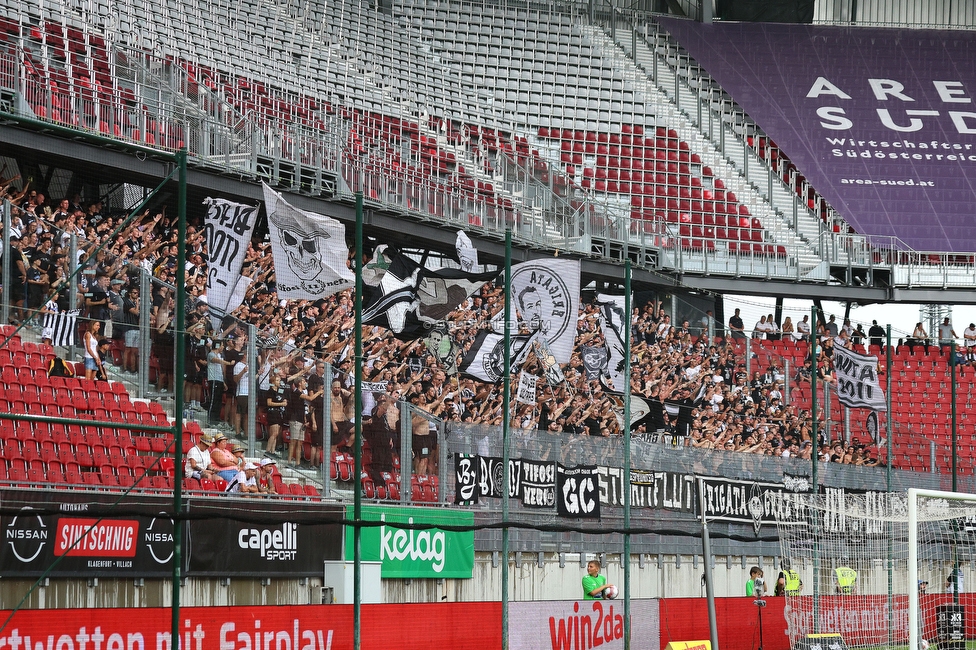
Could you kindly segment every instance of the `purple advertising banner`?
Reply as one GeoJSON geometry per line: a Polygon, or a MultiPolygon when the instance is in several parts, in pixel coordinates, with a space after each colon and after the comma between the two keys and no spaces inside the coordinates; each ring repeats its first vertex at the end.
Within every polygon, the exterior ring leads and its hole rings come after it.
{"type": "Polygon", "coordinates": [[[912,249],[924,251],[976,252],[976,32],[746,23],[716,23],[708,25],[679,19],[660,19],[662,25],[748,113],[796,165],[799,170],[856,231],[869,236],[895,236],[912,249]]]}

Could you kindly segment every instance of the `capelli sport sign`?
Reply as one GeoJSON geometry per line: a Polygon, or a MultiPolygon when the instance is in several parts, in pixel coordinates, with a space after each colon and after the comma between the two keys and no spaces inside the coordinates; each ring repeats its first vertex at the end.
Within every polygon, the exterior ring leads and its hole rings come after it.
{"type": "MultiPolygon", "coordinates": [[[[361,538],[362,560],[367,561],[380,561],[382,578],[471,578],[474,564],[474,531],[454,532],[433,528],[423,530],[400,528],[386,524],[398,523],[431,525],[470,526],[474,521],[473,513],[453,511],[433,512],[425,508],[403,508],[363,507],[363,520],[385,522],[380,527],[363,527],[361,538]]],[[[353,527],[346,527],[346,560],[353,560],[353,527]]],[[[347,510],[347,520],[354,516],[350,506],[347,510]]]]}

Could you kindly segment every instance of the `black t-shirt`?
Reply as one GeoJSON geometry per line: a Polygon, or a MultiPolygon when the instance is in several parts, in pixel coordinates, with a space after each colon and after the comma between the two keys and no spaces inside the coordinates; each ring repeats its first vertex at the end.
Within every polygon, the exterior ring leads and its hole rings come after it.
{"type": "Polygon", "coordinates": [[[131,329],[131,326],[139,325],[139,317],[131,312],[130,310],[135,309],[138,305],[127,295],[123,297],[122,309],[123,313],[123,321],[127,327],[126,329],[131,329]]]}
{"type": "MultiPolygon", "coordinates": [[[[324,378],[313,371],[308,377],[307,382],[309,394],[314,394],[324,387],[324,378]]],[[[319,416],[316,421],[321,420],[321,415],[324,408],[324,393],[311,402],[311,409],[319,416]]]]}
{"type": "Polygon", "coordinates": [[[288,404],[285,410],[285,414],[286,420],[291,421],[303,422],[305,420],[306,406],[306,401],[301,398],[301,391],[291,386],[285,390],[285,398],[288,404]]]}
{"type": "MultiPolygon", "coordinates": [[[[272,387],[267,393],[267,401],[276,403],[280,403],[283,401],[288,401],[288,389],[284,384],[280,384],[277,388],[272,387]]],[[[273,409],[283,414],[287,407],[277,407],[268,405],[267,407],[270,411],[273,409]]]]}
{"type": "Polygon", "coordinates": [[[870,344],[879,346],[883,345],[886,337],[886,330],[879,325],[873,325],[869,330],[870,344]]]}
{"type": "Polygon", "coordinates": [[[94,319],[101,320],[106,318],[108,310],[107,305],[108,294],[96,284],[91,291],[91,301],[96,303],[106,301],[104,304],[97,305],[92,308],[89,316],[94,319]]]}
{"type": "Polygon", "coordinates": [[[242,352],[229,346],[224,348],[223,357],[226,362],[231,362],[225,366],[225,381],[229,387],[232,386],[236,387],[236,383],[233,379],[233,368],[244,356],[242,352]]]}

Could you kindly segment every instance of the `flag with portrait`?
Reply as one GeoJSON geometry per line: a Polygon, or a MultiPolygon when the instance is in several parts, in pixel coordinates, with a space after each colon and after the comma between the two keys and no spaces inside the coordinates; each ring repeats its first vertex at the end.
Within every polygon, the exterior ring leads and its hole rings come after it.
{"type": "Polygon", "coordinates": [[[580,264],[578,260],[560,259],[543,259],[520,263],[512,266],[511,288],[513,305],[518,313],[519,328],[533,332],[539,331],[547,342],[558,364],[570,363],[576,337],[580,295],[580,264]]]}

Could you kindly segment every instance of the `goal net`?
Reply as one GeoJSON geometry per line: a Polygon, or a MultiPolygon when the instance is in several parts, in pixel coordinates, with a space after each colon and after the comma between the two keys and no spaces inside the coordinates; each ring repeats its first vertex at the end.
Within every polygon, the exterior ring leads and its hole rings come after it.
{"type": "Polygon", "coordinates": [[[868,492],[861,494],[832,490],[795,502],[799,511],[787,512],[778,523],[782,557],[778,572],[766,573],[770,591],[785,587],[787,630],[792,645],[807,634],[840,633],[849,646],[920,649],[936,645],[941,650],[965,650],[965,639],[958,607],[968,599],[957,594],[966,590],[966,579],[972,572],[976,525],[976,495],[912,489],[905,493],[868,492]]]}

